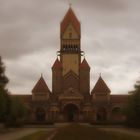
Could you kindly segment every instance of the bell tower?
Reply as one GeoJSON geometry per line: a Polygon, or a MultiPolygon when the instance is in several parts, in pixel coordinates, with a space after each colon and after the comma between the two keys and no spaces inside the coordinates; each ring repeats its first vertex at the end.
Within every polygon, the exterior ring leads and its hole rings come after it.
{"type": "Polygon", "coordinates": [[[80,45],[81,33],[80,23],[74,13],[71,7],[70,7],[63,19],[60,26],[60,43],[61,41],[60,50],[60,59],[62,66],[62,74],[63,76],[69,72],[69,71],[73,71],[78,77],[79,75],[79,68],[81,61],[81,49],[80,45]]]}

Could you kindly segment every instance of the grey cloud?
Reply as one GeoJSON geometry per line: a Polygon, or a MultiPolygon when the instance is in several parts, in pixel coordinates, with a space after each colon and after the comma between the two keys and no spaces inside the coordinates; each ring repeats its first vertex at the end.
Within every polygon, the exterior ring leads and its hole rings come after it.
{"type": "Polygon", "coordinates": [[[88,8],[103,10],[119,10],[123,9],[126,5],[125,0],[116,0],[118,1],[114,0],[89,0],[83,1],[85,0],[80,0],[80,4],[79,5],[79,1],[76,1],[72,0],[72,2],[71,0],[72,4],[76,5],[77,7],[78,5],[80,10],[80,7],[90,9],[88,8]]]}
{"type": "Polygon", "coordinates": [[[51,68],[55,59],[56,59],[56,55],[54,54],[53,56],[51,55],[55,52],[48,51],[50,52],[38,52],[26,55],[21,57],[17,60],[10,60],[12,61],[6,60],[4,61],[7,67],[6,73],[10,80],[10,82],[8,85],[8,87],[10,87],[12,93],[22,93],[20,94],[30,93],[30,92],[37,81],[40,78],[41,74],[42,73],[50,89],[51,89],[51,81],[52,77],[51,72],[51,68]]]}
{"type": "Polygon", "coordinates": [[[49,50],[54,49],[56,45],[57,47],[58,41],[57,39],[53,37],[56,29],[54,28],[50,34],[46,34],[46,30],[42,29],[36,29],[32,30],[28,27],[26,28],[21,26],[19,27],[12,27],[8,29],[4,29],[6,30],[0,32],[0,41],[1,43],[0,48],[0,52],[2,52],[2,56],[7,58],[8,59],[20,57],[23,55],[35,52],[35,51],[39,51],[43,50],[47,48],[49,50]],[[48,35],[48,40],[46,40],[46,39],[48,35]],[[54,29],[54,33],[53,31],[54,29]]]}
{"type": "MultiPolygon", "coordinates": [[[[53,24],[56,22],[56,18],[58,11],[57,13],[53,13],[53,9],[51,8],[53,3],[49,3],[49,6],[47,6],[48,2],[46,1],[33,1],[31,0],[27,2],[20,1],[10,2],[5,2],[1,0],[0,3],[1,3],[0,14],[1,18],[0,25],[0,43],[1,41],[0,49],[1,55],[9,59],[13,58],[13,59],[21,56],[27,53],[30,53],[35,51],[39,51],[47,47],[48,50],[53,49],[58,44],[58,40],[54,35],[55,33],[60,31],[56,28],[56,24],[53,24]],[[53,48],[49,47],[53,45],[53,48]],[[8,50],[7,52],[7,48],[9,48],[8,50]],[[52,13],[49,12],[51,11],[52,13]]],[[[54,5],[54,8],[59,7],[58,5],[54,5]]]]}

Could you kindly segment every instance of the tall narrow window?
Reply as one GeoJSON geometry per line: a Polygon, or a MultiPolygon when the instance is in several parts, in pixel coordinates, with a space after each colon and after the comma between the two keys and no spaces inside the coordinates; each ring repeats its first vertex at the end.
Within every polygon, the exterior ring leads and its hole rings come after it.
{"type": "Polygon", "coordinates": [[[72,33],[70,31],[69,36],[69,38],[72,38],[72,33]]]}

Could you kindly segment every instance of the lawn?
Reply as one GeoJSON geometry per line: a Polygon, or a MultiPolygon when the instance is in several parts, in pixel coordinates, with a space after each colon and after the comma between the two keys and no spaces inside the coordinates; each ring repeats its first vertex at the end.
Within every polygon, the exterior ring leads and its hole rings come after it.
{"type": "Polygon", "coordinates": [[[37,132],[36,132],[32,134],[26,136],[19,139],[16,140],[46,140],[46,138],[50,136],[52,133],[53,132],[43,131],[39,131],[37,132]]]}
{"type": "Polygon", "coordinates": [[[73,125],[70,125],[66,127],[60,129],[53,139],[54,140],[140,140],[140,137],[138,137],[134,136],[121,133],[113,132],[107,132],[103,130],[99,130],[99,129],[88,126],[84,126],[76,124],[71,124],[73,125]]]}

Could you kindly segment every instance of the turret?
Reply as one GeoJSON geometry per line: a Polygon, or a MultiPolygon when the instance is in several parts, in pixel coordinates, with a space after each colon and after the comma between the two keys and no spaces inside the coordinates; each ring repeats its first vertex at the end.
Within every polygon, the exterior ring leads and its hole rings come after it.
{"type": "Polygon", "coordinates": [[[40,78],[32,90],[32,100],[35,101],[43,101],[48,100],[51,92],[50,91],[42,75],[41,76],[40,78]]]}
{"type": "Polygon", "coordinates": [[[84,58],[81,64],[80,65],[80,92],[84,95],[89,95],[90,91],[90,67],[85,58],[84,58]]]}
{"type": "Polygon", "coordinates": [[[55,94],[59,94],[61,91],[62,75],[62,67],[61,63],[58,58],[57,58],[54,63],[52,67],[52,92],[55,94]]]}
{"type": "Polygon", "coordinates": [[[94,100],[95,98],[96,100],[97,101],[109,101],[110,99],[110,94],[111,92],[109,88],[105,82],[102,78],[101,75],[100,76],[92,91],[91,90],[91,94],[94,100]]]}

